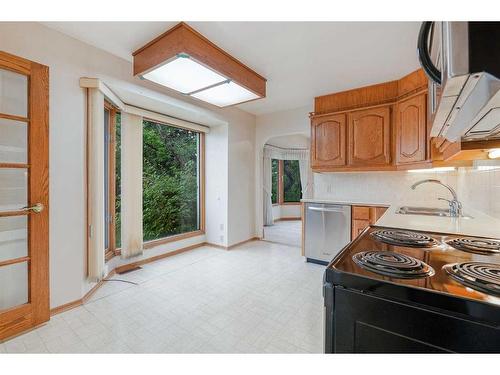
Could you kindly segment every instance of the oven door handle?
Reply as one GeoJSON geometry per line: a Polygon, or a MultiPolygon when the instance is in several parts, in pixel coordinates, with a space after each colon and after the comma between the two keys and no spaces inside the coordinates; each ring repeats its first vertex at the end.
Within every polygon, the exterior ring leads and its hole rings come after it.
{"type": "Polygon", "coordinates": [[[422,23],[419,33],[417,46],[418,56],[422,67],[427,76],[433,81],[439,85],[441,84],[441,73],[438,68],[434,65],[430,56],[429,49],[429,36],[432,31],[433,27],[433,22],[427,21],[422,23]]]}

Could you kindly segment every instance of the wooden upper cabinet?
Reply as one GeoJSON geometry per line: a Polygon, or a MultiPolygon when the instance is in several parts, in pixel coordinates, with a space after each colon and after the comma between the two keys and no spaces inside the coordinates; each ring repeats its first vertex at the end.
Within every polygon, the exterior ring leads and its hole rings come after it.
{"type": "Polygon", "coordinates": [[[313,119],[311,126],[311,151],[311,166],[314,168],[346,166],[346,118],[345,114],[336,114],[313,119]]]}
{"type": "Polygon", "coordinates": [[[427,131],[426,126],[426,94],[424,93],[401,101],[396,105],[396,164],[403,164],[421,162],[426,160],[427,131]]]}
{"type": "Polygon", "coordinates": [[[391,111],[390,106],[379,107],[356,111],[349,113],[348,118],[348,137],[349,141],[348,152],[348,161],[349,165],[362,167],[371,166],[390,165],[391,161],[391,111]]]}
{"type": "MultiPolygon", "coordinates": [[[[428,82],[425,73],[420,69],[396,80],[316,97],[314,105],[314,111],[311,115],[311,168],[320,172],[373,171],[404,170],[414,168],[431,167],[434,160],[433,152],[439,147],[439,158],[446,158],[440,147],[432,145],[429,141],[430,135],[426,101],[428,82]]],[[[449,147],[448,155],[454,150],[449,147]]]]}

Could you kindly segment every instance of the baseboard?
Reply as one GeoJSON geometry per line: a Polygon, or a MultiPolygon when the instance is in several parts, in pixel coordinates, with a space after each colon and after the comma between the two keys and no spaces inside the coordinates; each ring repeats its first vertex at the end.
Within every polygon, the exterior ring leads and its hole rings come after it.
{"type": "Polygon", "coordinates": [[[228,250],[228,247],[226,246],[221,245],[208,242],[205,242],[204,245],[220,249],[224,250],[228,250]]]}
{"type": "Polygon", "coordinates": [[[279,218],[273,221],[276,221],[274,222],[281,221],[298,221],[302,219],[301,217],[282,217],[280,218],[279,218]]]}
{"type": "Polygon", "coordinates": [[[65,312],[74,308],[82,305],[83,303],[83,299],[79,299],[74,301],[61,305],[50,310],[50,316],[52,316],[65,312]]]}
{"type": "Polygon", "coordinates": [[[76,307],[80,306],[87,302],[96,291],[100,288],[107,278],[112,277],[115,273],[114,268],[106,277],[106,278],[100,281],[95,285],[81,298],[77,300],[61,305],[50,310],[50,314],[51,316],[59,314],[72,309],[76,307]]]}
{"type": "Polygon", "coordinates": [[[258,240],[260,239],[257,237],[253,237],[248,239],[235,244],[229,246],[228,248],[229,250],[241,245],[245,244],[246,243],[258,240]]]}
{"type": "Polygon", "coordinates": [[[260,240],[260,238],[258,237],[252,237],[248,239],[229,246],[225,246],[217,244],[214,244],[209,242],[205,242],[205,245],[217,248],[224,250],[229,250],[244,244],[253,241],[260,240]]]}

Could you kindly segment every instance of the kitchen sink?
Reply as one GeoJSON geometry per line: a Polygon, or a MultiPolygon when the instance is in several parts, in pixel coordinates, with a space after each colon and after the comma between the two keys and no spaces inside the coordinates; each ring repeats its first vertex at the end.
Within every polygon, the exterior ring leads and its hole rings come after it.
{"type": "MultiPolygon", "coordinates": [[[[450,211],[447,209],[436,208],[422,207],[403,206],[396,209],[396,214],[413,215],[437,216],[444,217],[450,217],[450,211]]],[[[460,218],[473,218],[467,215],[461,215],[460,218]]]]}

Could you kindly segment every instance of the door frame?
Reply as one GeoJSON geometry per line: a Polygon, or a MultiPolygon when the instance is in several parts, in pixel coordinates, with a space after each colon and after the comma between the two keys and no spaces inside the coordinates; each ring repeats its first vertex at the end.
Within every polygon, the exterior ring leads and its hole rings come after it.
{"type": "Polygon", "coordinates": [[[24,304],[0,311],[0,341],[4,340],[50,320],[49,284],[49,67],[0,51],[0,68],[28,76],[28,117],[11,116],[0,113],[0,117],[21,121],[27,123],[28,151],[28,164],[0,163],[0,168],[27,168],[29,177],[27,183],[28,196],[27,202],[28,208],[40,202],[43,206],[43,210],[39,213],[22,209],[0,213],[1,217],[24,215],[28,216],[28,252],[26,261],[28,265],[28,302],[24,304]]]}

